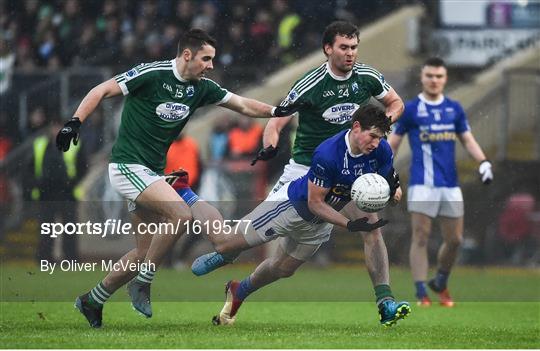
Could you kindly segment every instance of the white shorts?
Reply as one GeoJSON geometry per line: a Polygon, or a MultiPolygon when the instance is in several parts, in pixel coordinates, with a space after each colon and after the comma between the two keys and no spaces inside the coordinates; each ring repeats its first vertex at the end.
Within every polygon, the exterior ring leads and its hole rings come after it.
{"type": "Polygon", "coordinates": [[[278,191],[283,185],[301,177],[308,173],[309,166],[304,165],[296,163],[293,159],[290,159],[288,164],[284,167],[283,173],[270,192],[267,198],[267,201],[270,196],[278,191]]]}
{"type": "Polygon", "coordinates": [[[454,218],[462,217],[464,213],[463,196],[460,187],[434,187],[423,185],[413,185],[408,188],[408,196],[407,194],[408,208],[408,212],[416,212],[424,214],[432,218],[439,216],[454,218]]]}
{"type": "Polygon", "coordinates": [[[250,246],[256,246],[275,239],[279,237],[286,237],[291,239],[298,244],[315,245],[317,246],[329,240],[333,225],[328,223],[313,223],[306,221],[300,217],[288,198],[287,193],[289,183],[287,183],[275,193],[270,195],[268,199],[259,204],[255,209],[243,218],[251,220],[250,230],[248,230],[245,238],[250,246]]]}
{"type": "Polygon", "coordinates": [[[165,177],[159,175],[145,166],[137,164],[109,163],[109,177],[112,187],[123,197],[128,200],[128,209],[132,212],[135,208],[135,201],[140,194],[149,186],[153,183],[165,177]]]}

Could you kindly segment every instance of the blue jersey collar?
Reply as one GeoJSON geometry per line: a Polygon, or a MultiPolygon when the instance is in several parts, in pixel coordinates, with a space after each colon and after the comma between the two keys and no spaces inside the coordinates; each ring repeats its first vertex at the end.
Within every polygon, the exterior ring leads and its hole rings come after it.
{"type": "Polygon", "coordinates": [[[351,149],[348,136],[349,136],[350,130],[350,128],[345,134],[345,136],[344,136],[347,149],[348,154],[352,157],[355,158],[357,158],[363,155],[363,153],[358,154],[354,154],[351,149]]]}
{"type": "Polygon", "coordinates": [[[424,97],[423,93],[419,93],[421,94],[418,94],[418,98],[423,102],[428,105],[436,106],[442,104],[445,98],[445,96],[443,95],[438,99],[434,101],[428,100],[424,97]]]}

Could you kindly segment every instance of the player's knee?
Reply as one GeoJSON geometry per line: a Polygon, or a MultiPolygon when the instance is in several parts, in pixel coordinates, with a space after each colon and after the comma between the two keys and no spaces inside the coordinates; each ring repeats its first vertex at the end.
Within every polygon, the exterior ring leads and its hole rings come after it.
{"type": "Polygon", "coordinates": [[[382,234],[381,230],[378,228],[370,232],[364,233],[363,231],[362,235],[364,243],[364,245],[373,245],[379,240],[382,238],[382,234]]]}
{"type": "Polygon", "coordinates": [[[412,241],[414,245],[422,247],[426,247],[428,243],[429,237],[429,232],[424,230],[416,230],[415,232],[414,230],[412,241]]]}
{"type": "Polygon", "coordinates": [[[426,237],[420,237],[413,240],[413,244],[419,247],[423,247],[421,248],[427,247],[428,242],[428,238],[426,237]]]}
{"type": "Polygon", "coordinates": [[[446,244],[453,248],[460,248],[463,242],[463,238],[460,236],[456,236],[446,240],[446,244]]]}
{"type": "Polygon", "coordinates": [[[191,211],[183,209],[184,208],[177,208],[179,209],[174,209],[167,213],[166,215],[166,219],[171,223],[175,224],[179,222],[183,223],[194,220],[191,211]]]}

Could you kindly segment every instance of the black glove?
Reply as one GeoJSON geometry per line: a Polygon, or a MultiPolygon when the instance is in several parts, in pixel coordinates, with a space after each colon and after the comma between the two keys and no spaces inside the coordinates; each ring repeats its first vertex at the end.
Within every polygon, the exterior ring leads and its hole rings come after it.
{"type": "Polygon", "coordinates": [[[255,159],[251,161],[251,166],[255,165],[258,160],[261,160],[266,161],[276,156],[278,151],[279,147],[275,147],[271,145],[270,146],[260,149],[255,159]]]}
{"type": "Polygon", "coordinates": [[[394,196],[398,187],[400,187],[400,183],[399,174],[396,172],[394,168],[392,168],[389,174],[385,179],[386,179],[389,185],[390,189],[390,198],[391,200],[394,196]]]}
{"type": "Polygon", "coordinates": [[[293,114],[299,110],[306,107],[310,107],[312,105],[308,102],[303,101],[301,102],[295,102],[290,104],[286,106],[277,106],[273,109],[272,114],[272,116],[277,117],[284,117],[289,116],[293,114]]]}
{"type": "Polygon", "coordinates": [[[79,138],[79,131],[81,124],[81,122],[78,117],[72,117],[64,126],[58,133],[56,139],[56,145],[59,150],[65,152],[69,150],[72,139],[74,145],[77,145],[79,138]]]}
{"type": "Polygon", "coordinates": [[[347,229],[351,232],[356,232],[360,231],[365,232],[369,232],[381,227],[382,227],[388,223],[388,221],[381,218],[376,222],[371,224],[366,221],[368,221],[368,217],[364,217],[354,220],[350,220],[347,224],[347,229]]]}

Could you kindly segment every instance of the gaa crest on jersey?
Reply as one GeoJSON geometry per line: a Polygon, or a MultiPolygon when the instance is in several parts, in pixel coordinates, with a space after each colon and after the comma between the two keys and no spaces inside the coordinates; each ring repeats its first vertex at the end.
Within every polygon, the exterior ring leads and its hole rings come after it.
{"type": "Polygon", "coordinates": [[[358,104],[352,103],[344,103],[342,104],[338,104],[331,107],[324,111],[322,115],[323,119],[328,122],[334,124],[344,124],[350,122],[352,118],[353,113],[360,107],[358,104]]]}
{"type": "Polygon", "coordinates": [[[186,93],[187,97],[192,97],[194,95],[195,89],[193,85],[188,85],[186,89],[186,93]]]}
{"type": "Polygon", "coordinates": [[[139,73],[139,71],[135,68],[133,68],[126,72],[124,75],[128,81],[133,78],[137,76],[139,73]]]}
{"type": "Polygon", "coordinates": [[[355,82],[351,85],[351,88],[354,94],[358,93],[359,89],[358,84],[359,83],[355,82]]]}
{"type": "Polygon", "coordinates": [[[290,101],[293,102],[298,98],[298,94],[295,90],[291,90],[289,93],[288,97],[286,98],[290,101]]]}
{"type": "Polygon", "coordinates": [[[179,103],[170,102],[166,102],[161,104],[156,107],[156,113],[159,118],[165,121],[170,122],[175,122],[181,120],[185,118],[189,115],[190,110],[189,106],[179,103]]]}

